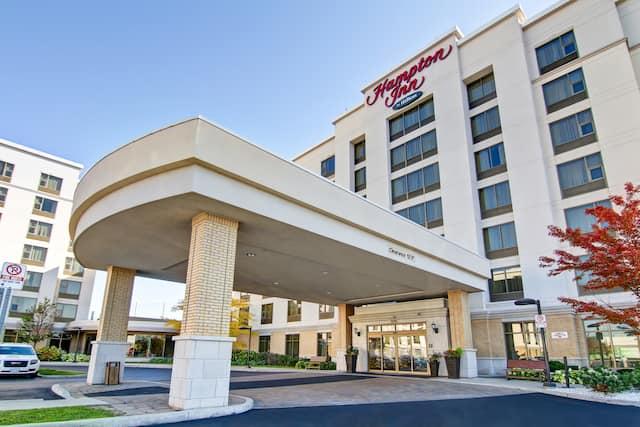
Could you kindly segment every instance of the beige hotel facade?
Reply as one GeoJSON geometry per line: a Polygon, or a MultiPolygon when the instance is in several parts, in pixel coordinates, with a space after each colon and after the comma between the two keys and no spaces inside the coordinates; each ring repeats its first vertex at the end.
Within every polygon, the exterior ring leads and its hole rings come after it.
{"type": "MultiPolygon", "coordinates": [[[[638,89],[640,70],[640,1],[590,1],[563,1],[529,20],[519,8],[512,9],[466,37],[456,28],[362,89],[363,102],[334,121],[336,134],[294,158],[294,162],[490,260],[491,277],[483,291],[470,295],[471,324],[479,374],[503,375],[507,358],[533,358],[542,356],[540,337],[535,331],[532,307],[515,307],[514,300],[525,297],[540,299],[549,322],[548,341],[552,360],[567,356],[574,365],[601,364],[594,328],[556,299],[563,296],[602,300],[615,305],[630,304],[631,298],[625,293],[589,294],[569,275],[550,279],[538,265],[537,257],[551,253],[558,245],[546,235],[548,224],[587,228],[591,225],[583,209],[606,202],[609,195],[621,193],[624,182],[640,182],[640,101],[638,89]]],[[[449,344],[446,334],[435,334],[434,327],[446,331],[446,301],[422,300],[399,295],[379,306],[357,306],[352,317],[354,345],[361,349],[361,370],[412,371],[420,354],[441,351],[449,344]],[[424,321],[423,333],[408,332],[392,325],[424,321]]],[[[334,354],[330,332],[339,319],[323,312],[331,310],[315,304],[251,296],[254,324],[254,349],[309,356],[334,354]]],[[[640,343],[615,324],[603,328],[606,365],[622,366],[640,362],[640,343]]]]}
{"type": "MultiPolygon", "coordinates": [[[[455,28],[363,88],[361,104],[334,120],[335,135],[288,162],[199,116],[153,132],[110,153],[88,170],[76,189],[70,223],[76,258],[87,268],[108,270],[104,301],[88,375],[89,384],[104,382],[104,362],[124,359],[133,279],[139,276],[186,282],[185,307],[180,335],[176,336],[169,404],[177,409],[227,405],[231,349],[235,339],[228,336],[232,291],[250,298],[256,349],[307,356],[325,352],[335,356],[339,371],[345,369],[344,352],[351,345],[359,350],[358,371],[426,373],[426,357],[451,347],[462,347],[461,376],[503,375],[507,358],[534,358],[542,355],[530,306],[518,307],[512,302],[522,297],[539,299],[547,316],[551,357],[586,365],[592,357],[594,329],[556,300],[560,296],[595,298],[622,305],[632,302],[628,293],[585,295],[570,275],[550,278],[538,266],[538,258],[558,247],[547,235],[548,224],[588,226],[583,209],[622,191],[624,182],[640,182],[639,153],[640,0],[600,1],[564,1],[531,19],[515,7],[468,36],[455,28]]],[[[603,327],[609,365],[638,362],[638,342],[617,325],[603,327]]]]}

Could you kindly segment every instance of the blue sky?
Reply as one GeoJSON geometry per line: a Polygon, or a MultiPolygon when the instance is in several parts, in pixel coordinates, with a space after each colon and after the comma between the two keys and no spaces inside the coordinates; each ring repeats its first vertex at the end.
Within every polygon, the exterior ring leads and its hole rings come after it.
{"type": "MultiPolygon", "coordinates": [[[[133,139],[171,123],[200,114],[282,157],[290,158],[333,134],[331,120],[362,101],[361,88],[457,25],[466,35],[516,4],[511,0],[430,0],[282,1],[183,1],[149,0],[109,2],[2,0],[0,10],[0,137],[91,166],[102,156],[133,139]]],[[[182,286],[166,286],[166,295],[153,294],[154,284],[137,284],[133,303],[138,302],[138,315],[159,315],[163,304],[168,308],[182,292],[182,286]]],[[[554,3],[550,0],[521,0],[526,15],[530,17],[554,3]]],[[[97,286],[96,297],[102,297],[101,286],[97,286]]]]}

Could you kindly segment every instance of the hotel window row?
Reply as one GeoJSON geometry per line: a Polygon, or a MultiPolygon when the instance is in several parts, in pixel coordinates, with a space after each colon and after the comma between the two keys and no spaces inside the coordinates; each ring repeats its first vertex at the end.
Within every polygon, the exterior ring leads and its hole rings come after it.
{"type": "Polygon", "coordinates": [[[436,130],[434,129],[413,139],[391,150],[391,172],[396,171],[417,162],[428,158],[436,154],[437,154],[437,143],[436,130]]]}
{"type": "MultiPolygon", "coordinates": [[[[302,300],[287,300],[287,322],[296,322],[301,321],[302,315],[302,300]]],[[[266,303],[261,305],[260,324],[264,325],[273,323],[273,317],[274,303],[266,303]]],[[[325,319],[333,319],[335,312],[335,306],[324,304],[318,304],[318,317],[320,320],[325,319]]]]}
{"type": "Polygon", "coordinates": [[[436,190],[440,188],[440,182],[439,167],[438,163],[434,163],[411,173],[392,180],[392,203],[396,203],[436,190]]]}
{"type": "Polygon", "coordinates": [[[397,139],[413,131],[434,121],[435,120],[434,103],[432,98],[428,100],[394,118],[389,120],[389,127],[390,141],[397,139]]]}
{"type": "Polygon", "coordinates": [[[408,208],[397,211],[396,213],[415,222],[420,225],[425,226],[428,228],[434,228],[443,225],[442,205],[440,197],[408,208]]]}
{"type": "MultiPolygon", "coordinates": [[[[38,188],[39,191],[49,192],[50,193],[59,194],[62,186],[63,179],[49,174],[41,173],[38,188]]],[[[0,160],[0,181],[10,182],[15,168],[14,164],[4,161],[0,160]]]]}

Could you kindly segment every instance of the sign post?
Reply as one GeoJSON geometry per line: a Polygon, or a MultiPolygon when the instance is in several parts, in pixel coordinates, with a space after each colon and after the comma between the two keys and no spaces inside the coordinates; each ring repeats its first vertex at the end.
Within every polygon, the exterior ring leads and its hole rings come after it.
{"type": "Polygon", "coordinates": [[[5,325],[11,302],[11,298],[13,289],[21,289],[26,277],[27,270],[26,265],[7,262],[5,262],[0,273],[0,342],[2,342],[4,338],[5,325]]]}

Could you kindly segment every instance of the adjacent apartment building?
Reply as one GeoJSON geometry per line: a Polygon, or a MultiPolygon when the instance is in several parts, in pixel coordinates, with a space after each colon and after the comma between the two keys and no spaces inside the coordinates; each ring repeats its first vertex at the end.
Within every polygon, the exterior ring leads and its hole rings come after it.
{"type": "Polygon", "coordinates": [[[82,165],[2,139],[0,140],[0,261],[26,264],[28,268],[26,281],[22,289],[13,291],[4,333],[4,341],[15,341],[19,339],[17,332],[21,324],[21,317],[45,297],[56,304],[54,335],[50,343],[67,351],[75,351],[70,346],[74,331],[65,327],[70,322],[81,319],[87,319],[95,274],[94,270],[86,270],[74,259],[68,228],[73,196],[82,169],[82,165]]]}
{"type": "MultiPolygon", "coordinates": [[[[564,0],[531,19],[517,6],[465,37],[457,27],[362,88],[363,102],[336,119],[334,135],[295,158],[294,162],[458,244],[491,260],[492,274],[485,291],[470,296],[473,338],[480,374],[503,374],[507,359],[539,358],[542,354],[541,341],[533,322],[533,306],[515,306],[513,301],[525,297],[540,299],[547,318],[551,359],[567,358],[578,365],[600,364],[596,329],[556,299],[561,296],[596,299],[615,305],[629,304],[632,296],[624,293],[590,294],[570,274],[551,278],[539,266],[538,257],[549,254],[559,245],[547,235],[548,224],[589,229],[592,219],[583,213],[586,208],[609,204],[608,195],[622,193],[624,182],[640,183],[640,0],[564,0]]],[[[422,371],[409,361],[412,354],[430,353],[440,325],[447,321],[446,304],[435,300],[414,301],[410,295],[394,295],[385,303],[356,306],[351,317],[353,341],[373,372],[422,371]]],[[[339,322],[332,308],[309,303],[251,295],[255,335],[253,349],[304,356],[331,354],[331,330],[339,322]]],[[[615,366],[640,363],[640,342],[620,325],[602,325],[605,364],[615,366]]]]}

